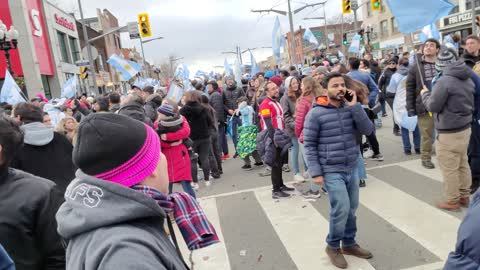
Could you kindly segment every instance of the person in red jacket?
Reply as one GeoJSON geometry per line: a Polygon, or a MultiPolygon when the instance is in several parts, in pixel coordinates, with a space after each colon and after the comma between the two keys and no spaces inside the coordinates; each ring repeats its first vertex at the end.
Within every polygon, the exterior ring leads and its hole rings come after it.
{"type": "MultiPolygon", "coordinates": [[[[312,106],[315,97],[319,96],[326,95],[326,92],[315,78],[311,77],[308,77],[303,79],[301,84],[302,94],[298,100],[296,106],[295,129],[295,136],[299,138],[300,152],[305,156],[305,151],[303,141],[303,131],[305,119],[312,106]]],[[[319,186],[314,183],[313,182],[311,177],[307,177],[310,184],[310,189],[302,195],[306,198],[320,198],[321,196],[319,189],[319,186]]]]}

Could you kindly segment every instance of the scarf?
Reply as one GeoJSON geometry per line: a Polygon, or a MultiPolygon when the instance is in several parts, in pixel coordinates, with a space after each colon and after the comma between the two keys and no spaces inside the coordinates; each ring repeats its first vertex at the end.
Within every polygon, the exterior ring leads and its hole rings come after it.
{"type": "Polygon", "coordinates": [[[175,132],[181,129],[183,125],[183,121],[184,121],[183,117],[179,115],[169,117],[165,120],[159,121],[158,126],[158,132],[159,134],[163,134],[175,132]]]}
{"type": "Polygon", "coordinates": [[[158,204],[167,214],[173,212],[173,215],[185,242],[190,250],[194,250],[209,246],[216,243],[220,242],[218,237],[214,228],[208,220],[203,210],[195,199],[186,193],[173,193],[169,195],[166,195],[150,187],[137,184],[131,188],[140,192],[141,192],[155,200],[158,204]]]}

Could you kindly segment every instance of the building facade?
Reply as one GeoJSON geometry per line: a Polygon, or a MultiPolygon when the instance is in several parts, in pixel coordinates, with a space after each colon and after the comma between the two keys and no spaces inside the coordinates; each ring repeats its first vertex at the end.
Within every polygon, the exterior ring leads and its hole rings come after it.
{"type": "MultiPolygon", "coordinates": [[[[450,12],[450,15],[445,17],[440,20],[440,26],[439,30],[442,36],[443,37],[447,35],[459,35],[463,40],[469,35],[473,34],[472,27],[472,1],[468,0],[458,0],[450,2],[456,4],[455,8],[450,12]]],[[[475,0],[475,15],[480,15],[480,0],[475,0]]]]}

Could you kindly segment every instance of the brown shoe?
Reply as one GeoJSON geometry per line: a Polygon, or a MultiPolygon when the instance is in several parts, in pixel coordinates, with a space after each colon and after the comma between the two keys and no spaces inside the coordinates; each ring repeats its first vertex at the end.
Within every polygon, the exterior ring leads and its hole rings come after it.
{"type": "Polygon", "coordinates": [[[462,197],[459,202],[460,204],[460,206],[465,207],[467,207],[468,209],[470,202],[470,198],[468,197],[462,197]]]}
{"type": "Polygon", "coordinates": [[[445,202],[440,202],[436,204],[437,208],[439,208],[445,210],[452,211],[456,211],[460,209],[460,205],[459,203],[445,202]]]}
{"type": "Polygon", "coordinates": [[[326,252],[329,257],[332,264],[337,267],[342,269],[346,269],[348,266],[348,264],[340,249],[334,249],[327,246],[326,248],[326,252]]]}
{"type": "Polygon", "coordinates": [[[360,247],[359,245],[353,245],[355,246],[347,247],[342,247],[342,250],[343,254],[348,255],[350,255],[365,259],[369,259],[373,257],[372,253],[369,251],[360,247]]]}

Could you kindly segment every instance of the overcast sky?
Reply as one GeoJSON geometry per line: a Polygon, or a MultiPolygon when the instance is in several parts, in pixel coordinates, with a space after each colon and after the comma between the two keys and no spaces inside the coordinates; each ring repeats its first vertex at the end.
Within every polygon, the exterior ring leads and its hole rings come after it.
{"type": "MultiPolygon", "coordinates": [[[[251,9],[268,9],[273,8],[288,11],[287,0],[100,0],[82,0],[83,9],[85,17],[91,17],[96,16],[96,8],[107,9],[119,19],[120,26],[135,21],[138,13],[149,12],[153,37],[162,35],[165,39],[144,44],[146,59],[157,64],[164,62],[167,57],[172,54],[178,57],[185,57],[182,61],[190,67],[191,72],[197,69],[208,71],[212,70],[214,66],[223,66],[224,58],[233,63],[235,56],[231,54],[221,54],[222,51],[235,51],[235,46],[239,45],[242,49],[270,46],[273,26],[276,13],[252,13],[251,9]]],[[[324,14],[320,5],[314,8],[310,7],[295,15],[294,20],[295,30],[300,25],[310,27],[324,24],[321,20],[301,20],[306,17],[318,17],[324,14]]],[[[341,13],[341,1],[335,0],[328,0],[326,7],[327,18],[341,13]]],[[[77,0],[53,0],[63,9],[67,11],[78,11],[77,0]]],[[[292,10],[310,4],[322,2],[326,0],[291,0],[292,10]]],[[[258,49],[253,52],[257,62],[265,59],[272,54],[270,49],[258,49]]],[[[139,46],[139,40],[130,40],[127,34],[122,34],[122,47],[139,46]]],[[[278,14],[283,33],[289,31],[288,16],[283,16],[278,14]]],[[[250,62],[249,53],[244,53],[243,58],[245,64],[250,62]]]]}

